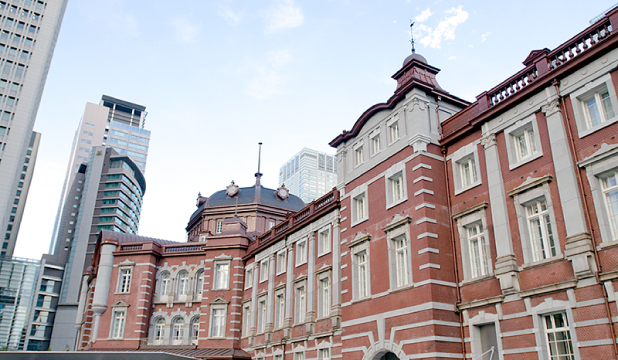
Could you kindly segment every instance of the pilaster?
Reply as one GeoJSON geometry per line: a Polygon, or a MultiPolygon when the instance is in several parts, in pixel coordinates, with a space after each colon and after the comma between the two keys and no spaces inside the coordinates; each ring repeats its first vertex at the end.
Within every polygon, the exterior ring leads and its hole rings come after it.
{"type": "Polygon", "coordinates": [[[293,282],[294,260],[294,243],[287,244],[287,266],[286,289],[285,314],[284,323],[284,336],[286,339],[290,339],[292,334],[293,318],[293,282]]]}
{"type": "Polygon", "coordinates": [[[307,310],[305,318],[306,330],[307,334],[314,334],[314,325],[316,316],[315,303],[315,284],[316,280],[315,275],[315,239],[317,234],[316,232],[312,232],[308,239],[308,254],[307,291],[306,298],[307,306],[307,310]]]}
{"type": "Polygon", "coordinates": [[[339,329],[341,326],[342,311],[341,306],[341,276],[340,237],[340,218],[339,209],[336,209],[336,217],[332,224],[332,236],[333,240],[332,253],[332,301],[330,315],[333,329],[339,329]]]}
{"type": "Polygon", "coordinates": [[[265,335],[266,343],[271,342],[272,338],[272,334],[274,326],[273,318],[274,312],[273,302],[274,296],[275,272],[275,255],[274,253],[269,256],[269,273],[268,284],[267,307],[267,314],[265,328],[265,335]]]}

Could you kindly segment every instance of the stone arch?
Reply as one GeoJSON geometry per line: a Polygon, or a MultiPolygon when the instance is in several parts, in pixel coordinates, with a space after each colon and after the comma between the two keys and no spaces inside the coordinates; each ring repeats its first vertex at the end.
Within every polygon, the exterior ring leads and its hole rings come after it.
{"type": "Polygon", "coordinates": [[[391,358],[387,357],[386,360],[407,360],[407,355],[403,351],[399,345],[388,340],[384,340],[375,343],[366,351],[364,356],[363,356],[362,360],[382,360],[382,357],[388,354],[391,354],[395,356],[395,358],[391,358]]]}

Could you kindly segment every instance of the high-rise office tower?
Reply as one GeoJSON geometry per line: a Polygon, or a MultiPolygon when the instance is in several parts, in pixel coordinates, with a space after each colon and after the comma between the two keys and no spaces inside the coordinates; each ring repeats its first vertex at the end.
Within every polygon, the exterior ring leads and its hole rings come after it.
{"type": "Polygon", "coordinates": [[[5,247],[0,255],[11,256],[13,251],[18,228],[15,222],[10,222],[12,216],[16,218],[16,206],[26,199],[15,194],[19,191],[24,192],[24,188],[18,188],[19,184],[26,185],[21,178],[24,167],[33,167],[24,163],[32,135],[32,131],[62,20],[68,0],[8,0],[0,2],[0,219],[0,230],[2,230],[2,247],[5,247]]]}
{"type": "Polygon", "coordinates": [[[309,203],[330,191],[336,184],[337,173],[335,156],[307,148],[303,148],[300,152],[295,155],[280,168],[279,175],[279,184],[285,184],[292,194],[299,196],[305,203],[309,203]]]}
{"type": "Polygon", "coordinates": [[[83,116],[76,131],[64,182],[50,246],[49,253],[53,253],[56,246],[56,242],[66,230],[62,227],[68,222],[63,213],[64,204],[70,200],[68,192],[82,163],[87,162],[91,150],[94,146],[107,145],[113,148],[120,154],[127,154],[144,174],[145,170],[150,137],[150,131],[144,128],[147,113],[146,107],[104,95],[99,104],[87,103],[83,116]]]}
{"type": "Polygon", "coordinates": [[[62,272],[62,284],[55,303],[46,308],[37,306],[34,310],[54,312],[53,319],[48,318],[42,323],[33,316],[28,339],[27,348],[31,350],[63,350],[74,347],[76,332],[75,324],[82,277],[86,269],[90,266],[97,239],[101,230],[109,230],[119,233],[136,234],[139,226],[142,198],[146,188],[144,176],[136,162],[126,154],[121,154],[109,146],[96,146],[91,149],[87,163],[80,164],[67,193],[67,199],[62,210],[63,223],[60,227],[64,231],[59,234],[52,254],[43,256],[41,280],[51,277],[56,280],[59,276],[58,269],[62,272]]]}
{"type": "Polygon", "coordinates": [[[32,178],[41,137],[41,134],[33,131],[26,151],[26,155],[24,159],[22,168],[20,172],[14,199],[9,214],[8,222],[0,251],[0,258],[13,253],[16,239],[19,229],[24,211],[30,185],[32,178]]]}

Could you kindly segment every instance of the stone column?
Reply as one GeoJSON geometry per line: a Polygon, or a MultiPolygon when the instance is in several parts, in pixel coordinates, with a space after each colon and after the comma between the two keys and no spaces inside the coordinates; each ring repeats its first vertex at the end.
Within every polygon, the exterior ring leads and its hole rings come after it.
{"type": "Polygon", "coordinates": [[[106,311],[108,297],[110,290],[111,279],[114,259],[113,253],[116,249],[117,245],[109,243],[104,243],[101,247],[101,252],[97,275],[96,284],[92,304],[92,309],[94,313],[94,321],[91,341],[96,342],[101,315],[106,311]]]}
{"type": "Polygon", "coordinates": [[[576,171],[579,171],[574,164],[558,99],[554,100],[541,107],[546,117],[556,179],[563,211],[564,220],[567,236],[565,248],[565,257],[571,261],[575,275],[579,278],[594,276],[595,271],[592,240],[588,231],[578,185],[576,171]]]}
{"type": "Polygon", "coordinates": [[[340,328],[342,311],[341,306],[341,276],[340,235],[340,218],[339,209],[336,209],[336,214],[335,219],[332,223],[332,239],[333,243],[332,248],[332,287],[331,291],[332,295],[332,301],[330,315],[333,329],[337,329],[340,328]]]}
{"type": "Polygon", "coordinates": [[[316,285],[315,268],[315,239],[317,235],[317,232],[312,232],[308,239],[308,255],[307,290],[306,297],[307,307],[307,311],[305,319],[307,334],[313,334],[314,323],[316,316],[315,303],[316,293],[315,289],[316,285]]]}
{"type": "Polygon", "coordinates": [[[495,268],[495,273],[500,281],[501,288],[504,294],[519,291],[518,271],[518,267],[513,249],[509,224],[505,191],[503,183],[495,134],[487,134],[482,138],[481,142],[485,150],[486,163],[490,203],[497,254],[495,268]]]}
{"type": "Polygon", "coordinates": [[[284,328],[284,337],[288,339],[291,338],[291,328],[293,324],[293,304],[294,300],[293,295],[293,283],[294,261],[295,261],[294,254],[294,243],[287,244],[287,266],[286,289],[285,309],[284,328]]]}
{"type": "Polygon", "coordinates": [[[269,274],[268,283],[267,306],[267,315],[264,321],[266,322],[265,329],[265,335],[267,343],[271,341],[272,337],[272,333],[274,326],[273,318],[274,312],[274,308],[273,304],[274,300],[275,271],[275,254],[271,254],[269,257],[269,274]]]}
{"type": "Polygon", "coordinates": [[[251,315],[249,335],[250,337],[249,341],[251,346],[253,346],[257,330],[256,321],[257,323],[257,289],[259,281],[258,275],[258,271],[259,265],[258,263],[254,261],[253,266],[252,274],[253,278],[252,281],[253,281],[251,297],[251,305],[250,307],[251,311],[251,315]]]}
{"type": "Polygon", "coordinates": [[[77,331],[77,343],[74,349],[78,350],[81,348],[82,338],[83,335],[81,331],[86,301],[87,301],[88,287],[88,279],[89,275],[85,274],[82,277],[82,281],[79,298],[78,304],[78,308],[76,318],[75,327],[77,331]]]}

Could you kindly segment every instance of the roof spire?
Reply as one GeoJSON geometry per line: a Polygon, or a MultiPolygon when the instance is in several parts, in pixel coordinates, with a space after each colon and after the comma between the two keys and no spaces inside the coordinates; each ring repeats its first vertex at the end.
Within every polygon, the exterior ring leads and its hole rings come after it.
{"type": "Polygon", "coordinates": [[[410,21],[410,35],[411,51],[413,55],[415,52],[414,42],[413,33],[413,25],[416,23],[411,20],[410,21]]]}
{"type": "Polygon", "coordinates": [[[258,143],[259,147],[258,164],[258,169],[256,174],[255,172],[256,181],[255,186],[261,186],[261,176],[264,174],[260,173],[261,157],[261,150],[262,142],[260,142],[258,143]]]}

